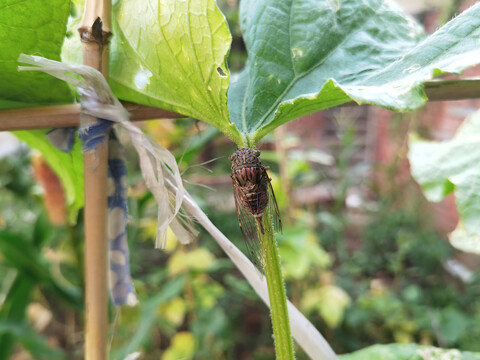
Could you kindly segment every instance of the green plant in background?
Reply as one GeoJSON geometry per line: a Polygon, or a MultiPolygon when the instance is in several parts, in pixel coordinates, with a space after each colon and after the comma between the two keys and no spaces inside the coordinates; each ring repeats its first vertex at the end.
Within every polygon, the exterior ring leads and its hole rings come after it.
{"type": "Polygon", "coordinates": [[[0,244],[2,280],[0,290],[1,305],[0,310],[0,359],[7,359],[18,342],[39,359],[67,359],[66,354],[59,349],[54,349],[48,345],[45,337],[38,335],[34,329],[35,323],[32,325],[27,322],[27,309],[36,304],[47,308],[46,313],[52,316],[51,312],[58,306],[71,313],[82,308],[82,300],[80,286],[82,280],[78,277],[82,272],[76,261],[65,261],[65,251],[75,252],[74,248],[59,250],[52,250],[58,246],[58,242],[68,238],[71,245],[76,243],[81,234],[69,238],[61,228],[51,226],[41,206],[41,200],[33,191],[33,184],[29,170],[30,157],[28,152],[20,150],[13,157],[0,160],[1,175],[0,202],[1,213],[0,244]],[[63,275],[54,270],[58,266],[64,266],[63,275]],[[50,259],[44,257],[50,249],[50,259]]]}
{"type": "MultiPolygon", "coordinates": [[[[315,279],[308,275],[302,278],[302,283],[307,285],[301,290],[293,288],[293,293],[302,293],[301,309],[307,313],[337,351],[349,352],[374,342],[419,342],[423,344],[434,344],[446,347],[459,347],[466,350],[477,351],[475,340],[478,329],[474,320],[478,315],[477,304],[473,300],[478,292],[478,286],[475,280],[465,285],[454,284],[443,265],[451,258],[452,248],[432,230],[431,220],[417,195],[405,196],[414,193],[408,183],[402,186],[393,186],[388,193],[377,194],[381,201],[362,210],[361,218],[366,222],[360,227],[352,224],[351,211],[346,206],[344,191],[337,191],[330,205],[320,207],[315,224],[319,231],[318,236],[334,263],[332,268],[313,268],[320,275],[315,279]],[[358,236],[362,237],[362,245],[358,244],[358,236]],[[362,231],[353,236],[351,231],[362,231]]],[[[333,153],[338,160],[334,177],[325,179],[342,185],[344,177],[355,178],[358,186],[358,170],[362,169],[361,163],[352,168],[341,164],[349,163],[354,146],[354,137],[349,136],[349,140],[333,153]]],[[[283,236],[279,236],[279,243],[288,285],[288,261],[291,248],[282,253],[283,236]]],[[[394,184],[394,172],[383,169],[386,184],[394,184]]],[[[298,217],[312,226],[312,211],[308,213],[299,212],[298,217]]],[[[294,240],[292,247],[303,242],[292,233],[287,236],[294,240]]],[[[302,262],[291,262],[298,270],[303,269],[302,262]]],[[[306,229],[305,223],[296,230],[306,229]]],[[[354,135],[354,128],[347,131],[354,135]]]]}
{"type": "MultiPolygon", "coordinates": [[[[452,246],[464,252],[479,254],[479,231],[477,218],[478,198],[476,190],[478,183],[476,153],[477,134],[479,130],[480,118],[478,111],[466,119],[459,128],[454,138],[448,141],[440,142],[435,142],[420,140],[412,136],[410,140],[410,147],[409,158],[411,165],[413,178],[420,184],[427,199],[431,201],[439,201],[448,194],[454,193],[457,207],[460,217],[460,221],[456,229],[448,236],[452,246]]],[[[452,309],[447,313],[436,314],[446,333],[444,341],[448,344],[460,344],[478,352],[478,338],[480,331],[475,324],[479,314],[474,312],[473,316],[462,316],[460,309],[465,308],[469,311],[478,311],[479,306],[478,299],[478,275],[471,278],[466,289],[468,301],[463,302],[462,307],[452,309]],[[461,333],[470,335],[464,339],[461,337],[461,333]]]]}
{"type": "Polygon", "coordinates": [[[480,130],[480,112],[476,112],[463,123],[452,140],[443,142],[434,142],[422,141],[411,137],[409,158],[412,166],[412,174],[416,181],[421,185],[425,195],[430,201],[439,201],[448,194],[454,193],[461,221],[458,227],[451,235],[452,244],[462,250],[479,254],[480,248],[478,237],[480,233],[480,227],[477,214],[480,207],[479,196],[477,190],[478,185],[477,164],[477,137],[480,130]]]}
{"type": "MultiPolygon", "coordinates": [[[[318,244],[336,227],[326,228],[317,223],[320,232],[310,230],[305,220],[314,218],[314,214],[298,210],[297,225],[287,227],[278,239],[288,293],[292,293],[292,299],[326,335],[337,352],[352,351],[372,343],[413,340],[426,344],[437,344],[436,336],[431,327],[431,320],[437,318],[441,335],[447,342],[444,346],[457,346],[463,350],[478,351],[478,300],[479,292],[478,279],[466,286],[460,295],[454,284],[443,280],[446,275],[440,263],[449,257],[452,250],[422,223],[422,213],[391,212],[389,203],[385,203],[371,215],[373,219],[364,235],[364,246],[351,254],[350,260],[338,265],[335,250],[327,255],[318,244]],[[337,289],[345,289],[351,301],[345,305],[345,295],[337,289]],[[391,281],[384,274],[386,268],[391,281]],[[381,276],[381,281],[370,281],[381,276]],[[378,247],[383,255],[379,257],[378,247]]],[[[209,234],[201,234],[200,247],[181,247],[170,237],[166,254],[159,252],[152,253],[151,246],[155,237],[155,205],[151,195],[142,190],[138,167],[131,162],[130,175],[132,192],[129,205],[132,220],[129,229],[133,273],[140,300],[139,307],[122,309],[115,321],[112,351],[117,358],[139,350],[148,355],[145,359],[158,359],[169,349],[167,354],[178,354],[175,346],[193,337],[196,358],[234,358],[235,354],[252,353],[261,358],[273,358],[268,320],[254,293],[245,281],[238,278],[228,260],[223,258],[218,249],[206,240],[209,234]],[[178,332],[180,340],[172,341],[178,332]]],[[[33,208],[23,200],[34,189],[20,184],[31,183],[28,167],[28,157],[24,156],[13,166],[2,166],[9,185],[24,188],[14,202],[2,193],[5,200],[2,214],[18,214],[19,209],[6,212],[11,203],[33,208]],[[23,176],[11,176],[17,172],[24,172],[23,176]]],[[[205,202],[204,206],[225,233],[241,246],[233,207],[224,214],[205,202]]],[[[198,199],[228,197],[229,185],[215,193],[202,188],[191,188],[198,199]]],[[[374,347],[371,351],[373,356],[387,352],[400,357],[405,350],[374,347]]],[[[229,163],[224,157],[211,165],[216,178],[229,163]]],[[[7,216],[6,221],[14,229],[29,232],[21,218],[15,223],[7,216]]],[[[193,122],[176,123],[184,131],[196,129],[193,122]]],[[[43,348],[33,345],[28,348],[33,356],[39,358],[43,348]]],[[[206,172],[200,167],[190,170],[192,177],[206,172]]],[[[297,349],[297,359],[307,359],[301,349],[297,349]]],[[[47,307],[58,314],[58,307],[53,303],[47,307]]],[[[80,358],[70,349],[67,358],[80,358]]],[[[225,145],[220,144],[215,152],[223,153],[225,145]]],[[[75,227],[76,237],[81,238],[80,227],[75,227]]],[[[49,337],[59,336],[50,330],[45,334],[49,337]]],[[[163,131],[162,141],[170,136],[163,131]]],[[[301,166],[304,178],[310,178],[301,166]]],[[[69,275],[82,274],[68,271],[69,275]]],[[[170,128],[172,135],[178,130],[170,128]]],[[[179,155],[184,150],[178,146],[179,155]]],[[[199,161],[193,158],[191,164],[199,161]]]]}
{"type": "Polygon", "coordinates": [[[79,141],[76,142],[73,151],[69,154],[59,151],[52,145],[45,135],[49,131],[44,129],[39,130],[23,131],[13,132],[17,137],[31,147],[40,151],[50,166],[55,172],[60,179],[65,190],[66,198],[66,203],[68,211],[68,218],[70,223],[75,224],[77,220],[78,212],[84,205],[83,157],[81,150],[81,145],[79,141]]]}
{"type": "MultiPolygon", "coordinates": [[[[231,78],[226,65],[231,39],[226,21],[213,0],[184,2],[150,0],[142,3],[132,0],[115,3],[113,13],[114,23],[110,81],[113,91],[121,99],[164,108],[207,122],[228,136],[239,146],[255,147],[258,141],[278,126],[305,114],[352,101],[362,104],[375,104],[400,112],[420,107],[426,100],[422,87],[425,81],[444,72],[457,73],[479,61],[476,43],[479,33],[480,5],[476,5],[454,19],[427,39],[419,26],[392,3],[373,0],[365,2],[353,1],[306,1],[299,3],[288,1],[268,1],[264,2],[242,1],[239,21],[248,54],[245,70],[231,78]],[[146,5],[152,11],[143,11],[146,5]]],[[[34,74],[17,75],[14,63],[20,52],[35,52],[58,59],[69,10],[66,1],[52,0],[47,3],[24,4],[19,17],[7,10],[0,12],[0,19],[10,27],[24,23],[23,15],[35,12],[35,22],[31,24],[33,30],[38,30],[38,48],[32,50],[30,37],[21,32],[7,52],[1,52],[6,59],[0,67],[5,76],[16,79],[0,86],[0,107],[5,108],[69,101],[72,92],[62,83],[34,74]],[[44,20],[54,18],[49,28],[43,26],[44,20]],[[55,34],[55,41],[49,42],[51,34],[55,34]],[[48,49],[40,48],[43,43],[48,44],[48,49]],[[52,5],[57,10],[53,13],[49,12],[52,5]]],[[[277,286],[268,288],[273,301],[280,299],[281,316],[273,318],[276,345],[290,343],[283,283],[278,258],[274,256],[274,262],[268,261],[266,273],[269,283],[277,286]]],[[[75,49],[68,40],[61,53],[64,59],[76,59],[75,49]]],[[[265,232],[270,235],[271,250],[275,251],[276,247],[269,217],[265,216],[265,232]]],[[[293,352],[288,349],[281,358],[293,358],[293,352]]]]}

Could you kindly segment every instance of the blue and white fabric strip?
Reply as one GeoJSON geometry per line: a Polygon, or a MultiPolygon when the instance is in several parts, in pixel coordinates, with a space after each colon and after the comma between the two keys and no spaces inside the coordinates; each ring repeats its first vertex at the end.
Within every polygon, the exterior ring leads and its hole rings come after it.
{"type": "Polygon", "coordinates": [[[138,303],[130,272],[129,252],[127,240],[126,225],[126,221],[128,217],[127,208],[127,194],[128,188],[127,173],[124,150],[113,131],[110,133],[108,157],[108,230],[110,271],[109,275],[110,291],[113,302],[117,305],[128,305],[132,306],[138,303]]]}
{"type": "MultiPolygon", "coordinates": [[[[109,282],[110,294],[113,302],[116,306],[127,305],[134,306],[138,301],[130,273],[129,254],[126,230],[126,221],[128,217],[127,208],[127,173],[124,150],[112,128],[114,123],[108,120],[98,119],[96,123],[81,128],[78,135],[82,142],[83,151],[94,151],[99,144],[108,142],[108,176],[107,180],[108,202],[107,230],[109,245],[109,282]]],[[[73,147],[74,127],[64,129],[54,129],[46,135],[55,147],[65,152],[70,152],[73,147]]]]}
{"type": "Polygon", "coordinates": [[[94,151],[100,143],[104,143],[108,138],[108,184],[107,188],[108,194],[108,205],[107,230],[109,246],[109,282],[110,294],[113,302],[116,306],[127,305],[134,305],[138,303],[130,272],[128,247],[126,230],[127,210],[127,174],[124,150],[114,132],[112,128],[114,123],[110,121],[98,118],[96,123],[80,128],[79,133],[79,137],[82,141],[84,152],[90,151],[94,151]]]}

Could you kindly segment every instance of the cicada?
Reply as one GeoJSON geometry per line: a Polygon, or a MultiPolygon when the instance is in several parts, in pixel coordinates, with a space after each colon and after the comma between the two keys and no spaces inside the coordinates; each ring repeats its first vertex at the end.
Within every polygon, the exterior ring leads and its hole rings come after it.
{"type": "Polygon", "coordinates": [[[245,147],[238,150],[228,158],[232,163],[232,172],[231,176],[234,196],[238,220],[247,249],[249,257],[256,266],[263,270],[263,258],[261,250],[261,246],[257,230],[257,223],[261,233],[264,235],[263,216],[268,206],[273,218],[277,230],[281,231],[281,220],[279,211],[271,183],[271,180],[267,173],[267,168],[263,166],[259,157],[260,151],[245,147]]]}

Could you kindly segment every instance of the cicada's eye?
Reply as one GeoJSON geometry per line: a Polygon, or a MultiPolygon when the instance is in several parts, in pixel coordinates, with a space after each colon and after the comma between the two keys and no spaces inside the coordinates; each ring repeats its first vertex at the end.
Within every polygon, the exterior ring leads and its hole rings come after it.
{"type": "Polygon", "coordinates": [[[233,155],[232,155],[228,157],[228,160],[231,161],[233,160],[233,155]]]}
{"type": "Polygon", "coordinates": [[[255,149],[255,153],[254,153],[256,157],[259,157],[260,155],[260,151],[256,150],[255,149]]]}

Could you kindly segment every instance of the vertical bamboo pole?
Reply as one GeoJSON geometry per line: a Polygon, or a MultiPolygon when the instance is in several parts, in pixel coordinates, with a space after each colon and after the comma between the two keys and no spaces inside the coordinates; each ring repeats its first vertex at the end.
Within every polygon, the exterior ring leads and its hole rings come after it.
{"type": "MultiPolygon", "coordinates": [[[[107,231],[107,171],[108,147],[106,143],[97,146],[95,152],[86,153],[84,157],[85,197],[85,301],[86,305],[85,332],[85,360],[108,360],[108,354],[108,263],[107,254],[108,250],[107,231]]],[[[108,77],[108,44],[111,33],[111,0],[86,0],[83,18],[79,29],[83,50],[83,61],[85,65],[91,66],[102,72],[103,76],[108,77]]],[[[92,118],[92,122],[96,120],[92,118]]]]}

